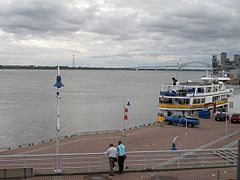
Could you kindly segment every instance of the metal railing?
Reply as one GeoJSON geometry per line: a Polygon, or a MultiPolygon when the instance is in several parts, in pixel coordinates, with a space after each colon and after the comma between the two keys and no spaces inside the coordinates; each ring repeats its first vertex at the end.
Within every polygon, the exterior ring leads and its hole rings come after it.
{"type": "MultiPolygon", "coordinates": [[[[229,167],[237,165],[237,148],[221,148],[219,149],[202,149],[180,150],[142,151],[134,151],[128,152],[128,157],[125,163],[125,167],[127,171],[157,170],[172,169],[200,168],[213,167],[229,167]]],[[[55,164],[57,159],[61,160],[60,161],[60,166],[61,172],[66,173],[74,173],[105,172],[109,170],[109,165],[108,158],[102,153],[77,153],[73,154],[48,154],[26,155],[0,155],[0,169],[19,168],[33,168],[34,174],[53,173],[55,169],[55,164]]]]}

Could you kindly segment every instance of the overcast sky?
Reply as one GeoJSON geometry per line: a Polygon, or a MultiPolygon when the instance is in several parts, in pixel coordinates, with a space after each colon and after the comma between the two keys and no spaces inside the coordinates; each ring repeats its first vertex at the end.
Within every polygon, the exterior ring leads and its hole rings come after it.
{"type": "Polygon", "coordinates": [[[233,54],[240,53],[240,0],[0,0],[0,64],[41,65],[65,65],[72,66],[73,58],[74,53],[76,66],[121,67],[148,65],[156,65],[190,61],[194,60],[210,62],[212,54],[217,54],[218,58],[221,51],[228,52],[230,59],[233,60],[233,54]]]}

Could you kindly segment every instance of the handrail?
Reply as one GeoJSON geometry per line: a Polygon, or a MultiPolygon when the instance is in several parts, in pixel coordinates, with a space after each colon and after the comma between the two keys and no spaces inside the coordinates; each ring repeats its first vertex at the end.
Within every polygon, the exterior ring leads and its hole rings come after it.
{"type": "MultiPolygon", "coordinates": [[[[193,152],[191,151],[198,152],[205,152],[209,151],[224,150],[237,150],[237,148],[230,148],[224,147],[226,148],[221,148],[203,149],[197,149],[179,150],[166,150],[148,151],[128,151],[127,154],[131,154],[148,153],[164,153],[169,152],[173,153],[186,152],[193,152]]],[[[0,158],[9,157],[49,157],[57,155],[55,154],[17,154],[15,155],[0,155],[0,158]]],[[[104,155],[104,152],[99,152],[95,153],[71,153],[57,154],[60,156],[73,156],[90,155],[104,155]]]]}
{"type": "MultiPolygon", "coordinates": [[[[237,148],[218,148],[216,149],[199,149],[177,150],[167,150],[145,151],[131,151],[127,152],[128,156],[125,165],[130,170],[143,170],[150,169],[154,170],[159,169],[174,169],[189,168],[212,167],[225,167],[236,166],[237,152],[237,148]]],[[[103,152],[99,152],[95,153],[77,153],[55,154],[28,154],[6,155],[0,155],[0,169],[26,167],[33,168],[34,172],[39,174],[48,172],[53,173],[55,168],[54,165],[57,157],[60,161],[60,167],[63,172],[84,172],[82,173],[91,172],[105,172],[109,170],[109,165],[107,157],[105,156],[103,152]]]]}

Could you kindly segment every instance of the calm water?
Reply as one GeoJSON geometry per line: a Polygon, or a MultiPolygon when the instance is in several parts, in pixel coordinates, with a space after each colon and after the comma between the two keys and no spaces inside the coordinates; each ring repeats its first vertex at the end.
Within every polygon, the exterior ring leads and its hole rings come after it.
{"type": "MultiPolygon", "coordinates": [[[[61,90],[60,115],[60,122],[61,126],[60,135],[68,135],[81,132],[95,131],[99,130],[122,129],[123,104],[125,99],[129,99],[131,103],[129,110],[129,120],[126,124],[126,127],[131,127],[155,121],[157,111],[158,97],[160,85],[171,81],[171,77],[176,77],[176,72],[171,71],[167,72],[161,71],[110,71],[92,70],[88,71],[80,70],[73,71],[63,70],[61,72],[63,82],[65,86],[61,90]]],[[[0,70],[0,143],[0,147],[16,146],[20,144],[35,142],[55,137],[56,135],[56,98],[55,94],[56,90],[53,86],[56,75],[56,71],[40,70],[0,70]]],[[[198,80],[205,72],[182,72],[178,77],[183,80],[198,80]]],[[[234,104],[234,111],[238,111],[239,96],[240,88],[235,86],[234,98],[238,100],[234,104]]]]}

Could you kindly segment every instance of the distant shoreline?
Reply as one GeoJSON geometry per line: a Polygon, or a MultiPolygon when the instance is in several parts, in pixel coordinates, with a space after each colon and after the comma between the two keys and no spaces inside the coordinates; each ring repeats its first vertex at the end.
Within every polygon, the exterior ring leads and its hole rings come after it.
{"type": "MultiPolygon", "coordinates": [[[[156,69],[152,68],[136,68],[128,67],[130,68],[124,67],[120,68],[116,68],[98,67],[80,67],[82,66],[76,67],[62,66],[58,66],[61,68],[59,69],[72,70],[121,70],[138,71],[177,71],[177,69],[171,68],[167,69],[163,67],[163,68],[156,69]]],[[[57,66],[35,66],[31,65],[27,66],[15,65],[0,65],[0,69],[12,69],[35,70],[56,70],[57,66]]],[[[204,71],[206,70],[200,69],[183,69],[180,71],[204,71]]]]}

